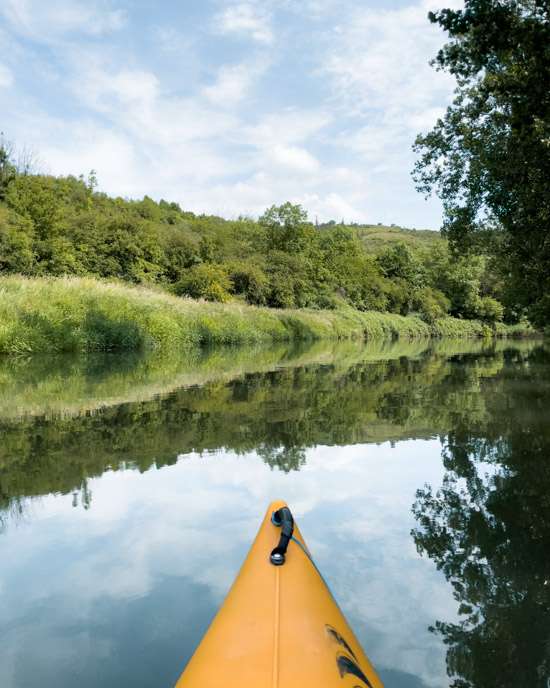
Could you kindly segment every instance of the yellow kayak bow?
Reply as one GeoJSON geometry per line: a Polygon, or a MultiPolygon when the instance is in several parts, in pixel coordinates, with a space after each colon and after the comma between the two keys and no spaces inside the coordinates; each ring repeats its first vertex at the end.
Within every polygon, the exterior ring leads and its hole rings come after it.
{"type": "Polygon", "coordinates": [[[222,687],[229,688],[384,688],[360,646],[314,562],[285,502],[279,499],[270,505],[253,545],[226,599],[178,682],[176,688],[222,687]]]}

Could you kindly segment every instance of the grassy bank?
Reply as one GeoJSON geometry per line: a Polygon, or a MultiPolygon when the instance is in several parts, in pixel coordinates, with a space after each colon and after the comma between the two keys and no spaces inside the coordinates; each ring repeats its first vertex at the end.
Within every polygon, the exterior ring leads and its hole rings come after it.
{"type": "MultiPolygon", "coordinates": [[[[50,353],[66,351],[129,350],[162,347],[188,347],[217,344],[229,345],[311,340],[323,338],[385,338],[443,336],[464,337],[482,336],[483,323],[446,318],[431,326],[416,317],[374,312],[360,312],[350,308],[334,311],[321,311],[270,309],[233,303],[221,304],[178,298],[159,291],[84,278],[25,278],[17,276],[0,277],[0,353],[50,353]]],[[[502,325],[497,334],[519,334],[517,328],[512,332],[502,325]]]]}

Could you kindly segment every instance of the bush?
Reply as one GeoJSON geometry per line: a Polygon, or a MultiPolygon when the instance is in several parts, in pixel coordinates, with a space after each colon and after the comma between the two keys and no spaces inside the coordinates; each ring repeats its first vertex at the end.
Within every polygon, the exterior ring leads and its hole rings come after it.
{"type": "Polygon", "coordinates": [[[269,281],[269,292],[267,298],[267,305],[276,308],[301,308],[313,304],[315,293],[314,284],[310,279],[303,261],[300,257],[290,255],[280,251],[270,251],[267,256],[266,270],[269,281]]]}
{"type": "Polygon", "coordinates": [[[388,279],[384,280],[384,292],[386,296],[386,307],[389,312],[404,315],[408,313],[411,303],[411,293],[409,284],[403,279],[398,277],[391,280],[388,279]]]}
{"type": "Polygon", "coordinates": [[[183,273],[182,279],[173,285],[172,292],[179,296],[188,296],[194,298],[203,298],[208,301],[227,302],[232,298],[230,292],[234,287],[224,268],[220,266],[208,264],[199,264],[190,268],[183,273]]]}
{"type": "Polygon", "coordinates": [[[504,308],[500,302],[491,297],[484,297],[480,299],[479,311],[479,317],[484,320],[490,323],[500,322],[503,320],[504,312],[504,308]]]}
{"type": "Polygon", "coordinates": [[[418,312],[421,318],[426,322],[431,324],[440,318],[446,317],[451,305],[450,300],[440,291],[426,286],[419,288],[413,297],[412,304],[413,309],[418,312]]]}
{"type": "Polygon", "coordinates": [[[236,265],[229,269],[229,276],[233,286],[233,293],[238,294],[243,296],[249,304],[260,305],[266,305],[269,294],[270,287],[268,278],[260,269],[243,264],[241,265],[236,265]]]}

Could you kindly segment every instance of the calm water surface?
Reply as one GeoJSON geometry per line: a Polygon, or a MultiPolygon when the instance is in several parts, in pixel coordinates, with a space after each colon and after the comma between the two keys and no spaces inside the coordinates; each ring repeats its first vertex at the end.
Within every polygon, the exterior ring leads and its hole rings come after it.
{"type": "Polygon", "coordinates": [[[324,343],[310,348],[197,352],[184,356],[167,354],[0,360],[0,684],[2,688],[157,687],[174,684],[222,602],[246,554],[270,500],[286,498],[310,548],[358,638],[388,688],[465,687],[548,688],[550,675],[550,347],[539,342],[413,342],[332,345],[324,343]]]}

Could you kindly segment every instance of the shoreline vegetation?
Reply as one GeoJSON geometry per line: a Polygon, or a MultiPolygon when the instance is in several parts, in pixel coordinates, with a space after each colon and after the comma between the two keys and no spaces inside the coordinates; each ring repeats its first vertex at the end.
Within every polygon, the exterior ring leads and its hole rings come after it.
{"type": "Polygon", "coordinates": [[[509,337],[532,336],[537,333],[526,324],[508,325],[498,322],[489,326],[486,322],[448,317],[436,319],[429,323],[416,316],[372,311],[360,311],[345,305],[332,310],[266,308],[235,302],[221,303],[174,296],[154,287],[134,286],[84,277],[27,277],[9,275],[0,277],[0,354],[23,354],[154,349],[172,347],[186,348],[216,345],[250,345],[330,339],[375,339],[465,337],[509,337]]]}
{"type": "Polygon", "coordinates": [[[525,309],[507,283],[507,268],[481,246],[474,252],[457,252],[440,232],[381,225],[309,221],[305,209],[289,202],[268,208],[258,219],[242,216],[232,220],[192,212],[166,200],[112,198],[96,190],[97,180],[93,170],[87,178],[45,176],[15,162],[17,149],[0,135],[0,353],[12,354],[101,351],[218,345],[250,345],[330,339],[384,339],[420,337],[484,337],[533,335],[525,309]]]}
{"type": "Polygon", "coordinates": [[[96,190],[95,172],[88,179],[37,174],[15,162],[17,149],[0,135],[0,277],[5,301],[0,312],[0,352],[10,353],[106,350],[220,344],[251,344],[331,338],[461,337],[522,335],[531,332],[525,310],[508,287],[506,265],[494,260],[484,248],[459,254],[440,232],[381,225],[309,221],[306,210],[289,202],[268,208],[257,220],[246,216],[230,219],[191,212],[165,200],[112,198],[96,190]]]}

